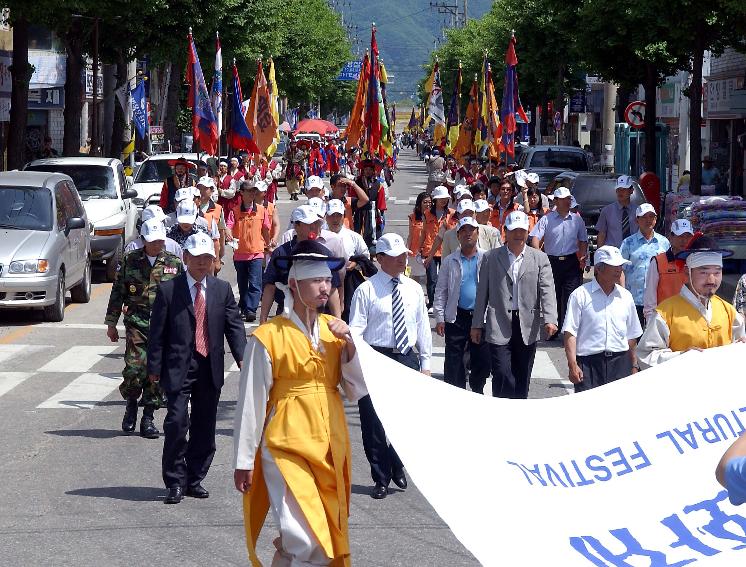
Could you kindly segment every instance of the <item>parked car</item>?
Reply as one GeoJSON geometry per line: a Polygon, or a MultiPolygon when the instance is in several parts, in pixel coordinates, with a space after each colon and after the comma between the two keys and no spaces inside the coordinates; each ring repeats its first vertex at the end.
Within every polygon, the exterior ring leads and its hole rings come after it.
{"type": "Polygon", "coordinates": [[[46,320],[58,322],[63,320],[66,293],[69,289],[73,302],[87,303],[91,298],[91,258],[90,229],[84,208],[72,179],[64,174],[14,171],[0,173],[0,309],[42,309],[46,320]]]}
{"type": "MultiPolygon", "coordinates": [[[[150,204],[158,204],[164,180],[173,174],[173,169],[168,162],[183,157],[196,165],[206,165],[198,153],[164,153],[151,156],[142,163],[134,177],[133,188],[137,193],[134,203],[140,209],[150,204]]],[[[192,174],[196,170],[190,170],[192,174]]]]}
{"type": "Polygon", "coordinates": [[[533,167],[526,170],[528,172],[536,173],[539,177],[539,190],[544,193],[548,184],[552,181],[559,175],[567,171],[565,168],[553,168],[533,167]]]}
{"type": "MultiPolygon", "coordinates": [[[[587,228],[589,237],[589,250],[595,250],[597,232],[595,228],[601,209],[605,206],[616,201],[616,184],[619,174],[613,173],[579,172],[568,171],[558,175],[547,187],[553,191],[556,187],[563,186],[569,188],[571,193],[578,203],[581,215],[587,228]]],[[[631,197],[632,212],[641,204],[647,202],[639,184],[635,180],[633,193],[631,197]]]]}
{"type": "Polygon", "coordinates": [[[593,163],[590,156],[581,148],[569,146],[536,145],[538,146],[530,146],[521,153],[518,164],[522,168],[554,168],[575,171],[591,171],[593,163]]]}
{"type": "Polygon", "coordinates": [[[137,237],[136,226],[138,211],[132,200],[137,196],[136,192],[131,186],[132,181],[125,176],[123,163],[119,160],[111,158],[79,157],[66,157],[36,160],[26,166],[25,170],[63,173],[71,177],[83,203],[88,219],[93,226],[93,233],[91,239],[91,258],[94,263],[105,266],[107,280],[113,281],[126,244],[137,237]]]}

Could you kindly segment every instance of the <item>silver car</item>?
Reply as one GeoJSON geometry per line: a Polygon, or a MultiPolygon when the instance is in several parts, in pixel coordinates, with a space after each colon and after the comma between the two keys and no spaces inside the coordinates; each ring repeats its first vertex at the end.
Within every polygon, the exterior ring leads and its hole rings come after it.
{"type": "Polygon", "coordinates": [[[91,285],[90,231],[85,211],[72,179],[67,174],[14,171],[0,173],[0,309],[17,308],[41,308],[47,321],[62,321],[64,316],[65,296],[69,289],[73,301],[84,303],[90,301],[91,285]]]}

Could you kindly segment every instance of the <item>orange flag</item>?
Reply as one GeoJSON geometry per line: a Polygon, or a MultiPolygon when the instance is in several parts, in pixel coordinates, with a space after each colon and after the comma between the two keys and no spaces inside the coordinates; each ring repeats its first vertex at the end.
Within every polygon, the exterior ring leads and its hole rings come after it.
{"type": "Polygon", "coordinates": [[[478,101],[479,89],[479,84],[475,78],[469,94],[469,102],[467,107],[466,114],[460,129],[458,139],[452,151],[455,158],[460,161],[465,157],[473,153],[473,146],[475,133],[480,112],[478,101]]]}
{"type": "Polygon", "coordinates": [[[362,63],[354,105],[350,115],[349,123],[346,129],[346,149],[348,150],[354,146],[358,146],[364,130],[364,117],[366,105],[366,96],[368,88],[369,66],[369,54],[366,52],[362,63]]]}
{"type": "Polygon", "coordinates": [[[271,96],[261,61],[258,61],[258,67],[256,76],[246,117],[246,121],[249,128],[260,151],[264,153],[272,145],[277,134],[278,125],[272,113],[271,96]]]}

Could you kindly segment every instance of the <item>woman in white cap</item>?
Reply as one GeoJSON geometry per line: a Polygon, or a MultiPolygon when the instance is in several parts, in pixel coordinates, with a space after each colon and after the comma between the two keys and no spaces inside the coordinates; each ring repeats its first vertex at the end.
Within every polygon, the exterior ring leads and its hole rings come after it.
{"type": "Polygon", "coordinates": [[[689,350],[701,350],[744,340],[744,319],[731,304],[715,295],[722,282],[722,270],[723,258],[734,254],[729,250],[721,249],[713,237],[699,236],[690,243],[687,249],[678,254],[677,258],[685,260],[688,280],[678,294],[669,298],[658,305],[639,342],[638,353],[641,366],[647,367],[664,362],[689,350]]]}
{"type": "Polygon", "coordinates": [[[431,195],[433,202],[429,210],[425,210],[424,217],[424,225],[420,237],[420,241],[417,250],[421,252],[426,270],[428,309],[432,307],[437,276],[441,260],[440,246],[434,246],[437,236],[444,225],[449,229],[454,227],[458,220],[455,215],[455,211],[449,209],[450,196],[446,187],[441,185],[433,189],[431,195]]]}

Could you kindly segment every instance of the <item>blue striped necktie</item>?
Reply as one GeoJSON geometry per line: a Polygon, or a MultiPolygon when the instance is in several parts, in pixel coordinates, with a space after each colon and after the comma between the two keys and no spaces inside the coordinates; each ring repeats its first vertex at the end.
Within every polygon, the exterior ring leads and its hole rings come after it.
{"type": "Polygon", "coordinates": [[[403,354],[407,354],[410,349],[408,343],[407,331],[404,314],[404,309],[400,293],[398,287],[400,283],[399,277],[390,279],[393,285],[392,296],[392,305],[393,323],[394,337],[397,349],[403,354]]]}

